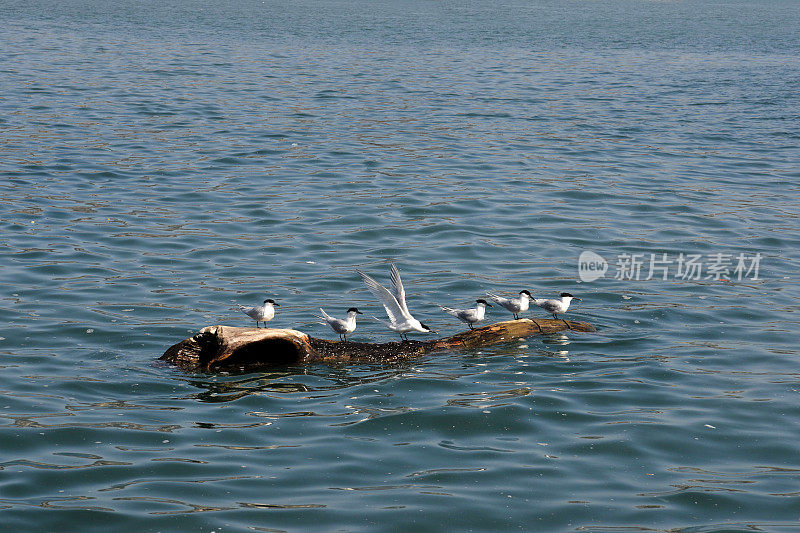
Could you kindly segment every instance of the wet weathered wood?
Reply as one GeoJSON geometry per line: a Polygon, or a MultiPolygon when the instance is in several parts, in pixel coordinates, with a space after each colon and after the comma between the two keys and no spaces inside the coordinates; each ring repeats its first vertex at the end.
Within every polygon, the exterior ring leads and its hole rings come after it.
{"type": "Polygon", "coordinates": [[[195,335],[169,348],[160,359],[190,371],[209,371],[251,369],[264,367],[321,362],[338,363],[359,363],[372,362],[389,363],[420,356],[424,354],[455,348],[472,348],[494,344],[535,335],[549,334],[567,330],[586,332],[596,331],[593,325],[583,322],[548,319],[526,319],[501,322],[465,331],[442,339],[379,343],[371,343],[318,339],[293,329],[245,328],[218,325],[204,328],[195,335]]]}

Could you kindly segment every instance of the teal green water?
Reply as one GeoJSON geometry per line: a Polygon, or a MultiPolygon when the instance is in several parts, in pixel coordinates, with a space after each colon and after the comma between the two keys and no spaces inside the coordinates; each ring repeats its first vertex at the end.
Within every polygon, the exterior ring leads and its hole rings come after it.
{"type": "MultiPolygon", "coordinates": [[[[452,3],[448,2],[240,2],[220,7],[197,1],[103,3],[77,0],[57,3],[5,1],[0,8],[0,268],[0,447],[0,512],[6,529],[105,531],[789,531],[800,526],[800,373],[798,363],[800,120],[800,5],[790,1],[452,3]],[[270,296],[282,304],[271,325],[336,338],[312,316],[320,306],[340,316],[351,305],[366,311],[353,340],[389,341],[397,336],[368,318],[383,312],[355,272],[356,267],[387,284],[389,262],[399,265],[414,314],[446,336],[462,328],[433,304],[464,307],[488,291],[511,295],[524,288],[549,297],[565,290],[581,297],[568,315],[597,325],[597,334],[571,333],[425,357],[401,365],[292,367],[244,375],[190,374],[156,362],[166,348],[209,324],[250,325],[235,304],[253,305],[270,296]],[[582,281],[577,259],[584,250],[598,254],[610,264],[604,278],[582,281]],[[703,271],[688,276],[681,256],[698,255],[703,271]],[[641,272],[626,270],[626,257],[642,261],[641,272]]],[[[490,322],[511,316],[494,307],[490,322]]]]}

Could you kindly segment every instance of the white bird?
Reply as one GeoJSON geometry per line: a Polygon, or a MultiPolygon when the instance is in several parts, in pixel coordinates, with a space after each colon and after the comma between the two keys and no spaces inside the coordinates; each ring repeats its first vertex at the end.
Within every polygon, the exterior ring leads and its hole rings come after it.
{"type": "Polygon", "coordinates": [[[275,311],[274,306],[280,306],[271,299],[265,299],[262,306],[254,307],[246,307],[239,305],[240,309],[247,315],[256,321],[258,328],[259,326],[259,322],[265,322],[265,328],[266,326],[266,322],[272,320],[275,315],[275,311]]]}
{"type": "Polygon", "coordinates": [[[356,315],[363,314],[356,307],[352,307],[347,310],[347,315],[345,319],[341,319],[330,316],[321,308],[320,309],[323,316],[317,318],[321,318],[324,321],[340,336],[340,340],[346,340],[346,334],[351,333],[356,329],[356,315]]]}
{"type": "Polygon", "coordinates": [[[532,297],[528,290],[522,290],[519,294],[519,298],[506,298],[495,295],[491,293],[487,293],[487,296],[493,301],[506,309],[513,314],[515,319],[519,318],[518,314],[529,309],[529,303],[532,297]]]}
{"type": "Polygon", "coordinates": [[[483,320],[485,315],[485,311],[486,307],[493,307],[481,298],[476,301],[476,307],[468,309],[455,309],[439,305],[442,310],[468,324],[470,329],[474,329],[473,324],[483,320]]]}
{"type": "Polygon", "coordinates": [[[403,340],[408,340],[406,334],[410,332],[435,333],[428,326],[420,322],[410,314],[405,299],[405,291],[399,273],[392,263],[391,268],[391,278],[394,294],[378,283],[373,278],[356,269],[373,295],[379,299],[383,305],[389,318],[389,322],[385,322],[375,317],[374,318],[399,334],[403,340]]]}
{"type": "MultiPolygon", "coordinates": [[[[553,315],[555,319],[558,319],[557,314],[561,314],[566,313],[572,300],[582,301],[580,299],[566,292],[562,292],[559,299],[533,299],[534,304],[540,307],[553,315]]],[[[569,327],[569,324],[564,320],[565,324],[569,327]]]]}

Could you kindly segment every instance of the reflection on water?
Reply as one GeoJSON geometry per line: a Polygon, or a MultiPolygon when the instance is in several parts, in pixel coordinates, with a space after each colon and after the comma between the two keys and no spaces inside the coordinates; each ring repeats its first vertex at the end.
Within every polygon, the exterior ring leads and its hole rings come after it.
{"type": "Polygon", "coordinates": [[[490,393],[483,392],[475,393],[462,393],[458,394],[458,399],[448,400],[447,405],[454,406],[477,408],[486,409],[484,408],[498,407],[511,404],[505,400],[526,396],[531,393],[531,389],[524,387],[522,388],[498,391],[494,391],[490,393]]]}
{"type": "Polygon", "coordinates": [[[277,372],[271,372],[254,375],[249,374],[243,377],[224,373],[210,377],[205,381],[197,379],[188,380],[189,384],[205,391],[190,397],[204,402],[223,402],[234,401],[251,394],[282,395],[303,393],[314,396],[362,385],[377,384],[383,381],[397,378],[407,373],[409,368],[408,362],[384,366],[330,367],[326,366],[308,367],[293,367],[277,372]]]}

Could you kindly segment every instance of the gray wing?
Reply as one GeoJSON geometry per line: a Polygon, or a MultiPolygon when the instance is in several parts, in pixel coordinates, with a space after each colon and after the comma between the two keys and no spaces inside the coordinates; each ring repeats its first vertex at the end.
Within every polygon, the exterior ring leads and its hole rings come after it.
{"type": "Polygon", "coordinates": [[[391,264],[390,273],[391,281],[394,291],[396,300],[400,307],[406,315],[411,316],[406,303],[405,291],[398,271],[394,264],[391,264]]]}
{"type": "Polygon", "coordinates": [[[465,321],[476,321],[476,309],[466,309],[464,310],[460,310],[457,316],[461,319],[465,321]]]}
{"type": "Polygon", "coordinates": [[[366,285],[373,295],[381,301],[392,323],[400,323],[406,320],[403,310],[398,303],[397,299],[384,287],[377,282],[372,278],[359,270],[356,270],[360,275],[366,285]]]}
{"type": "Polygon", "coordinates": [[[460,318],[459,314],[464,312],[461,310],[451,308],[443,306],[439,306],[442,310],[451,315],[455,317],[460,318]]]}
{"type": "Polygon", "coordinates": [[[534,302],[536,305],[549,312],[554,312],[557,310],[558,306],[557,307],[558,302],[554,300],[542,299],[535,299],[534,302]]]}
{"type": "Polygon", "coordinates": [[[508,298],[501,297],[487,292],[487,297],[496,303],[500,305],[505,307],[510,301],[508,298]]]}
{"type": "Polygon", "coordinates": [[[321,318],[324,322],[336,331],[339,322],[341,322],[340,320],[327,314],[323,308],[319,308],[323,316],[317,318],[321,318]]]}
{"type": "Polygon", "coordinates": [[[259,312],[258,308],[252,307],[245,307],[241,305],[239,305],[240,308],[242,312],[254,319],[258,316],[259,316],[259,312]]]}

